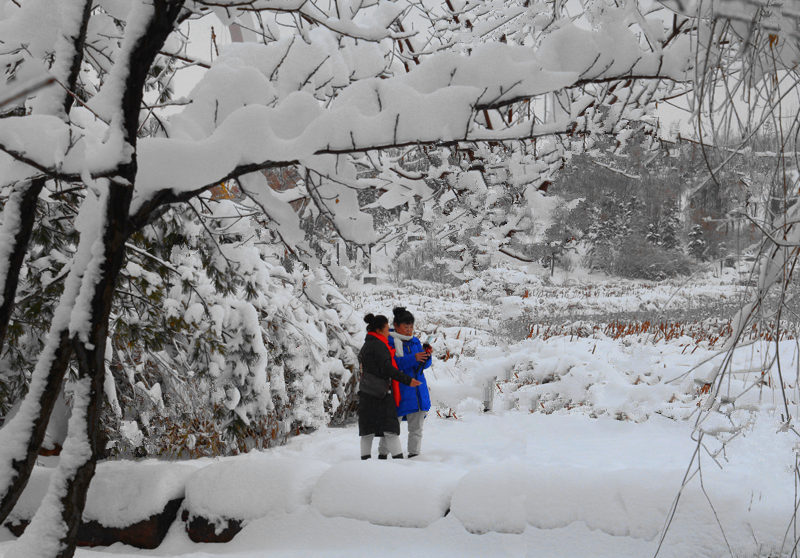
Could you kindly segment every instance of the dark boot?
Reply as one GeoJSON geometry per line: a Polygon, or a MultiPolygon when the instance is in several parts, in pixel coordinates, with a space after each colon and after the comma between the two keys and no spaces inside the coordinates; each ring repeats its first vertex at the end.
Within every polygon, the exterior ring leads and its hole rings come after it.
{"type": "Polygon", "coordinates": [[[409,459],[415,457],[419,455],[420,454],[414,453],[407,454],[409,459]]]}
{"type": "Polygon", "coordinates": [[[371,455],[362,455],[361,458],[361,460],[366,460],[371,458],[371,455]]]}
{"type": "Polygon", "coordinates": [[[378,459],[383,460],[385,460],[389,457],[385,454],[379,454],[378,459]]]}
{"type": "Polygon", "coordinates": [[[403,457],[404,457],[402,453],[395,455],[392,456],[393,459],[403,459],[403,457]]]}

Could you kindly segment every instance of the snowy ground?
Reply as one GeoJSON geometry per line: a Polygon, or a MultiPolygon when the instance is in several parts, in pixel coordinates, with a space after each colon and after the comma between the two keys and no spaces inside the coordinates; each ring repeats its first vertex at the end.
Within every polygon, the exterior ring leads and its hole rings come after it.
{"type": "MultiPolygon", "coordinates": [[[[399,299],[417,314],[419,330],[436,334],[437,361],[428,376],[435,406],[426,422],[423,455],[410,461],[359,461],[356,426],[327,429],[292,439],[286,446],[234,458],[191,462],[201,469],[187,480],[187,504],[207,513],[248,518],[246,528],[227,544],[195,544],[188,539],[182,522],[176,522],[162,547],[150,552],[124,546],[78,551],[79,557],[143,556],[332,557],[384,556],[639,557],[655,555],[669,517],[673,518],[658,555],[663,557],[786,556],[796,536],[790,524],[795,496],[794,472],[796,435],[778,431],[782,400],[770,388],[775,370],[761,366],[775,348],[762,342],[742,349],[733,362],[739,373],[728,387],[732,402],[702,414],[709,400],[703,388],[716,363],[712,344],[686,335],[660,341],[651,335],[608,336],[598,330],[584,337],[570,336],[517,340],[503,337],[499,309],[507,292],[495,297],[455,290],[437,293],[419,284],[412,290],[371,287],[354,293],[358,311],[389,311],[399,299]],[[695,474],[682,491],[674,516],[670,512],[688,468],[695,474]],[[697,456],[693,433],[704,432],[704,443],[697,456]],[[720,449],[720,440],[730,440],[714,461],[708,454],[720,449]]],[[[796,413],[798,357],[794,340],[781,344],[781,362],[796,373],[785,379],[792,413],[796,413]]],[[[0,558],[12,537],[0,529],[0,558]]],[[[707,292],[725,291],[725,284],[706,287],[707,292]]],[[[631,302],[621,294],[619,307],[631,302]]]]}
{"type": "MultiPolygon", "coordinates": [[[[637,557],[654,555],[666,516],[695,448],[686,423],[657,416],[640,424],[603,417],[594,420],[579,414],[533,414],[511,411],[488,414],[468,413],[456,420],[432,418],[427,425],[424,457],[400,462],[358,461],[354,428],[330,429],[292,440],[287,446],[269,452],[266,460],[298,459],[321,464],[324,471],[307,493],[309,500],[291,511],[271,510],[266,517],[252,520],[231,543],[211,545],[191,543],[178,521],[159,550],[142,551],[120,545],[100,550],[79,550],[77,556],[230,556],[338,556],[434,556],[637,557]],[[451,508],[445,518],[437,512],[451,508]]],[[[779,548],[792,511],[791,436],[775,434],[774,426],[766,420],[730,446],[723,470],[704,458],[703,481],[735,556],[770,556],[769,551],[779,548]]],[[[660,556],[729,556],[726,543],[696,479],[687,486],[660,556]]],[[[238,494],[219,494],[220,501],[244,498],[254,490],[242,485],[238,494]]],[[[277,497],[285,492],[285,485],[272,488],[277,497]]],[[[8,543],[0,543],[1,556],[8,543]]]]}

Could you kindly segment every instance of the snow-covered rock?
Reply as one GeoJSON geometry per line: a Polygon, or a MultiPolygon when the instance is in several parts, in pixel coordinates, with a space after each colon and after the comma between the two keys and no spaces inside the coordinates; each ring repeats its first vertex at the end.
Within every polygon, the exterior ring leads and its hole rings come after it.
{"type": "Polygon", "coordinates": [[[153,461],[141,462],[109,462],[99,464],[89,490],[84,516],[84,520],[94,520],[108,527],[123,527],[144,519],[163,510],[169,501],[184,498],[186,481],[195,470],[193,466],[176,463],[153,461]]]}
{"type": "MultiPolygon", "coordinates": [[[[126,462],[111,461],[98,464],[96,472],[89,489],[82,522],[78,529],[77,541],[80,546],[104,546],[119,542],[142,548],[155,548],[161,544],[176,516],[184,496],[186,479],[197,469],[191,465],[156,461],[126,462]]],[[[31,520],[46,494],[53,469],[42,467],[35,467],[26,488],[6,522],[16,534],[20,534],[31,520]]]]}
{"type": "MultiPolygon", "coordinates": [[[[99,464],[89,489],[83,516],[84,521],[96,521],[106,527],[118,528],[125,527],[146,519],[163,511],[169,501],[183,499],[186,481],[195,470],[196,466],[148,460],[139,462],[104,462],[99,464]]],[[[29,520],[37,510],[47,490],[53,469],[36,466],[33,471],[27,486],[9,517],[9,521],[29,520]]]]}
{"type": "Polygon", "coordinates": [[[184,505],[190,516],[201,516],[213,522],[224,519],[248,520],[273,514],[291,512],[309,503],[312,489],[317,479],[330,466],[320,461],[288,458],[276,458],[260,452],[253,452],[235,459],[226,459],[200,469],[188,480],[184,505]]]}

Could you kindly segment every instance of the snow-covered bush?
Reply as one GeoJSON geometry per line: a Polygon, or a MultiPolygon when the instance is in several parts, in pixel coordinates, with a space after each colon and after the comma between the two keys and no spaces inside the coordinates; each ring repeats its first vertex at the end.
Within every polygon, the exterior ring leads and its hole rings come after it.
{"type": "Polygon", "coordinates": [[[203,214],[188,207],[172,209],[136,239],[140,247],[133,251],[125,270],[129,291],[123,292],[112,320],[113,332],[109,363],[113,381],[106,381],[110,400],[121,404],[105,414],[111,454],[194,456],[223,454],[281,443],[290,434],[346,418],[353,412],[355,353],[354,333],[362,328],[353,311],[323,270],[314,271],[298,262],[291,274],[279,263],[282,249],[274,245],[269,232],[253,219],[238,216],[247,210],[238,201],[219,200],[206,203],[203,214]],[[139,297],[125,296],[133,290],[139,297]]]}
{"type": "MultiPolygon", "coordinates": [[[[30,253],[21,266],[19,272],[19,284],[15,302],[6,333],[5,342],[0,360],[0,425],[11,409],[26,392],[35,360],[42,349],[43,341],[52,318],[55,305],[63,287],[63,281],[68,269],[67,265],[74,250],[77,234],[68,219],[81,198],[77,192],[62,192],[55,184],[44,189],[33,211],[37,225],[31,233],[30,253]]],[[[12,189],[7,188],[0,191],[0,204],[8,204],[12,189]]]]}
{"type": "MultiPolygon", "coordinates": [[[[205,199],[201,204],[172,207],[130,240],[128,257],[115,293],[106,358],[106,406],[103,414],[109,455],[158,455],[189,456],[221,454],[283,442],[293,432],[347,419],[354,411],[356,344],[351,334],[362,328],[353,311],[324,271],[297,262],[290,274],[280,263],[286,256],[269,229],[254,219],[243,201],[205,199]]],[[[28,373],[39,352],[63,282],[63,270],[67,255],[74,248],[75,234],[63,220],[64,208],[44,198],[39,204],[41,229],[32,239],[32,256],[21,270],[18,302],[12,316],[0,373],[0,421],[27,389],[28,373]]]]}
{"type": "Polygon", "coordinates": [[[654,280],[659,280],[680,275],[688,275],[693,269],[694,265],[690,258],[678,250],[665,248],[651,243],[640,237],[632,235],[624,239],[615,254],[611,269],[618,275],[626,278],[654,280]]]}
{"type": "Polygon", "coordinates": [[[407,280],[434,281],[438,283],[454,285],[460,284],[462,280],[454,276],[450,270],[450,264],[456,261],[454,257],[446,251],[444,245],[428,237],[423,241],[410,242],[392,263],[390,272],[397,282],[407,280]]]}

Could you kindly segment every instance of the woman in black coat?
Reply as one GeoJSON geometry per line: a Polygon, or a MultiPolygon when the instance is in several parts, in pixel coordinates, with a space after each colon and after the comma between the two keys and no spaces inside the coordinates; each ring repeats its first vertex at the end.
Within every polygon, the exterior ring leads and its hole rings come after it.
{"type": "Polygon", "coordinates": [[[420,385],[419,381],[399,371],[394,361],[393,352],[388,343],[389,326],[388,319],[382,315],[368,314],[364,319],[367,324],[367,337],[359,354],[362,370],[359,392],[359,431],[362,459],[368,459],[371,455],[373,437],[383,437],[390,452],[395,459],[403,457],[399,436],[400,432],[400,424],[397,416],[395,395],[400,393],[392,389],[392,380],[414,387],[420,385]]]}

